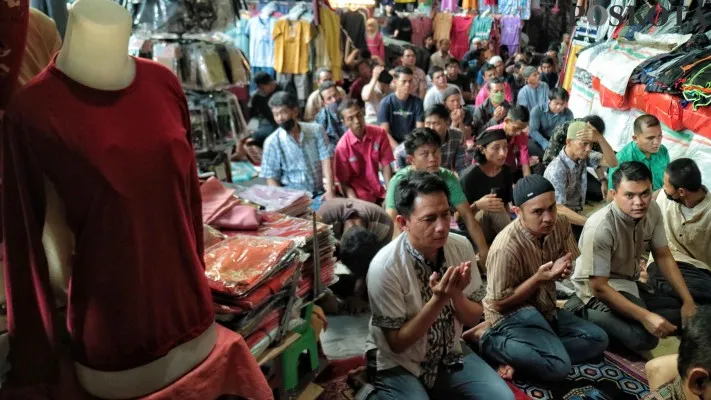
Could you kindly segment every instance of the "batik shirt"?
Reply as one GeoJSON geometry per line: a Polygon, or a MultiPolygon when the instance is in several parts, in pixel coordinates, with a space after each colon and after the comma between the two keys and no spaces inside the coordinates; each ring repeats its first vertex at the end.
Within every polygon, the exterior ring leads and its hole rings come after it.
{"type": "Polygon", "coordinates": [[[677,377],[672,381],[665,384],[658,388],[657,390],[650,393],[643,398],[643,400],[687,400],[683,390],[681,378],[677,377]]]}

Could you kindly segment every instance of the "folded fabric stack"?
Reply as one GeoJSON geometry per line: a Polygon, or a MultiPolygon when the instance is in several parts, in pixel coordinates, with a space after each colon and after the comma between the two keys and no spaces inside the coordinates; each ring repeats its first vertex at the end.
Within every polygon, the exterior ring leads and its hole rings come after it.
{"type": "MultiPolygon", "coordinates": [[[[313,221],[294,217],[275,212],[261,211],[260,215],[262,223],[257,231],[239,232],[240,235],[257,235],[264,238],[273,237],[289,238],[295,242],[299,248],[310,256],[304,263],[297,293],[298,298],[310,295],[309,290],[313,289],[314,277],[314,240],[318,240],[318,246],[321,276],[321,289],[334,283],[335,277],[334,273],[336,260],[334,256],[336,240],[330,225],[316,222],[316,233],[314,237],[313,221]]],[[[232,233],[226,232],[228,236],[232,233]]]]}
{"type": "Polygon", "coordinates": [[[682,86],[694,74],[700,72],[711,60],[711,41],[706,34],[701,33],[693,36],[688,41],[671,52],[652,57],[644,61],[636,68],[631,77],[630,82],[644,84],[647,92],[681,95],[684,90],[682,86]]]}
{"type": "Polygon", "coordinates": [[[205,250],[206,275],[213,295],[217,321],[226,327],[240,333],[247,341],[255,332],[270,333],[274,328],[283,326],[286,313],[295,293],[296,285],[300,276],[304,255],[296,246],[295,242],[286,238],[251,236],[237,234],[205,250]]]}
{"type": "Polygon", "coordinates": [[[203,223],[219,229],[244,230],[253,230],[258,228],[260,224],[259,214],[254,206],[244,204],[243,201],[234,195],[235,190],[227,188],[218,180],[213,177],[202,184],[200,188],[202,200],[202,207],[203,223]]]}
{"type": "Polygon", "coordinates": [[[267,211],[272,211],[296,217],[304,217],[308,215],[312,201],[311,196],[308,192],[280,187],[276,187],[263,185],[254,185],[249,187],[245,187],[237,186],[237,194],[241,198],[262,206],[267,211]]]}
{"type": "Polygon", "coordinates": [[[711,59],[707,59],[691,68],[691,72],[688,79],[682,85],[683,95],[684,99],[692,104],[695,111],[699,107],[711,105],[711,59]]]}

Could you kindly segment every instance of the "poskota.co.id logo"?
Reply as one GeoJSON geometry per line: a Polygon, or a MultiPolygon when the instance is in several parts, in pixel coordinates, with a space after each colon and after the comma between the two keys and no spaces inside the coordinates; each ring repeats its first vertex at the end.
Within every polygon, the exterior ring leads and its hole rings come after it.
{"type": "Polygon", "coordinates": [[[702,6],[698,6],[693,10],[682,5],[675,7],[668,8],[660,7],[659,11],[656,7],[651,8],[646,14],[636,15],[638,9],[634,6],[623,7],[615,4],[607,9],[600,5],[594,5],[587,9],[581,6],[576,6],[574,10],[576,19],[586,17],[588,24],[595,26],[600,26],[607,23],[611,26],[618,26],[626,22],[630,25],[649,25],[658,26],[665,25],[673,17],[676,21],[676,25],[681,26],[686,11],[694,14],[690,18],[699,20],[701,24],[700,32],[704,32],[708,26],[708,22],[705,18],[702,6]],[[628,16],[634,20],[627,21],[628,16]]]}

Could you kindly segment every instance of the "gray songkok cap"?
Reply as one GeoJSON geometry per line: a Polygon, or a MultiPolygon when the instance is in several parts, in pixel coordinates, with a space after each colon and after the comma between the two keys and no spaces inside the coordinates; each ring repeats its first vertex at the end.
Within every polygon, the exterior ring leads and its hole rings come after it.
{"type": "Polygon", "coordinates": [[[536,68],[532,66],[528,66],[523,70],[523,74],[524,78],[528,78],[529,77],[535,72],[536,72],[536,68]]]}
{"type": "Polygon", "coordinates": [[[521,207],[520,206],[529,200],[542,194],[549,192],[554,192],[555,190],[552,184],[547,179],[540,175],[533,174],[519,180],[514,189],[513,194],[514,205],[521,207]]]}

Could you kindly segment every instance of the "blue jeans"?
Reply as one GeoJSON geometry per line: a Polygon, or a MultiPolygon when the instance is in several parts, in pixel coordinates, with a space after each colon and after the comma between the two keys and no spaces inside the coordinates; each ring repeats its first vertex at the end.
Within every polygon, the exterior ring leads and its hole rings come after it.
{"type": "Polygon", "coordinates": [[[557,322],[553,328],[538,310],[531,308],[524,308],[507,317],[495,326],[484,333],[481,342],[483,355],[501,364],[510,365],[518,372],[547,381],[565,380],[573,364],[578,364],[601,355],[608,346],[608,337],[604,330],[592,323],[577,317],[567,310],[557,310],[557,322]]]}
{"type": "Polygon", "coordinates": [[[433,398],[447,398],[460,400],[513,400],[514,396],[511,390],[503,380],[484,360],[467,348],[465,352],[464,363],[462,370],[449,370],[446,366],[441,366],[433,389],[428,391],[419,379],[402,367],[398,367],[377,372],[374,382],[375,392],[369,399],[388,400],[430,400],[430,392],[433,398]]]}

